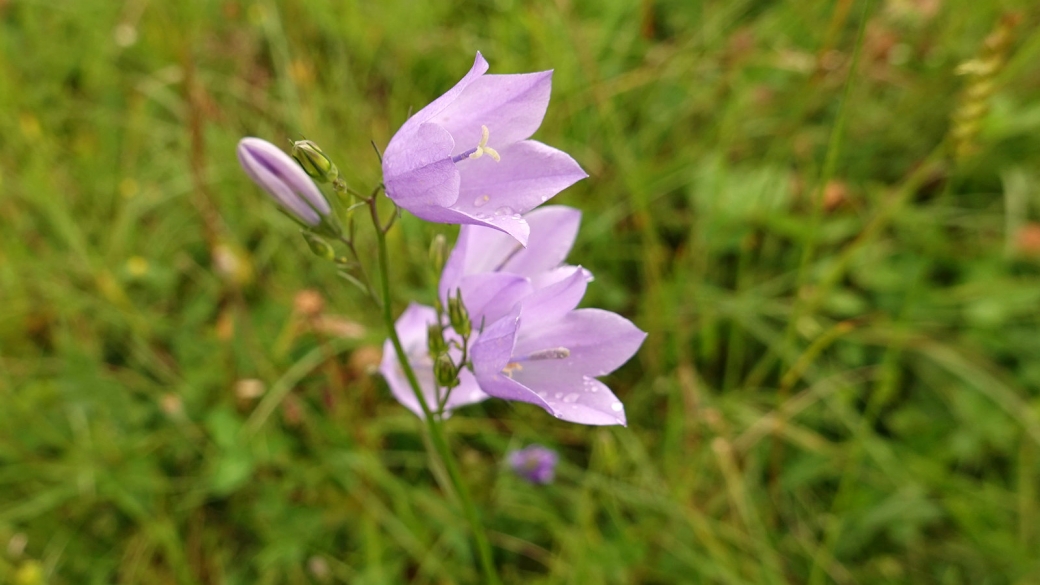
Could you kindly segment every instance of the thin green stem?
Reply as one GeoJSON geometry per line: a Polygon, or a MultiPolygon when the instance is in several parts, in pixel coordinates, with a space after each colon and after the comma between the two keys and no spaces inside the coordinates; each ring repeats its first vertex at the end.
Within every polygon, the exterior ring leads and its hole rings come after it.
{"type": "Polygon", "coordinates": [[[379,276],[382,299],[382,313],[385,324],[400,365],[422,409],[432,443],[449,476],[451,482],[472,532],[485,582],[492,585],[500,583],[493,561],[491,548],[479,516],[468,489],[461,476],[458,465],[450,449],[442,424],[442,419],[431,410],[397,333],[393,317],[388,270],[389,263],[385,232],[381,226],[376,201],[374,196],[369,203],[378,243],[378,252],[379,276]]]}

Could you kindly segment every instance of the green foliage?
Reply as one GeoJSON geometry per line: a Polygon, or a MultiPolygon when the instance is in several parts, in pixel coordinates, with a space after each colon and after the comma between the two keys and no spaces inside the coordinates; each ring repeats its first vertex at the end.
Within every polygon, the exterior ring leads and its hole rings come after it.
{"type": "MultiPolygon", "coordinates": [[[[657,0],[438,2],[43,2],[0,0],[0,546],[0,583],[476,583],[461,513],[429,469],[418,424],[370,371],[383,341],[375,314],[361,293],[307,251],[293,227],[239,171],[232,149],[240,136],[316,141],[350,186],[367,191],[380,179],[370,140],[382,147],[405,117],[451,86],[481,49],[497,73],[555,68],[552,105],[537,138],[571,152],[591,176],[555,199],[586,212],[573,260],[597,274],[586,303],[625,313],[651,335],[637,359],[607,380],[627,405],[629,429],[563,425],[537,408],[492,402],[461,411],[447,423],[466,475],[482,508],[506,583],[1028,583],[1040,580],[1040,134],[1040,14],[1030,0],[853,0],[835,3],[657,0]],[[1020,18],[969,152],[955,161],[946,139],[969,78],[954,75],[958,64],[974,58],[1007,13],[1020,18]],[[562,463],[556,484],[535,488],[503,471],[504,452],[537,440],[560,449],[562,463]]],[[[439,229],[405,216],[390,234],[399,302],[431,300],[428,245],[439,229]]]]}

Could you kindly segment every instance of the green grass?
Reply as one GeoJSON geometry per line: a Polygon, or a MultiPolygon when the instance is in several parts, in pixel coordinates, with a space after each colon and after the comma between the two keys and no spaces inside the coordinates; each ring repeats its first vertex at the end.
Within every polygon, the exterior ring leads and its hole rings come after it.
{"type": "MultiPolygon", "coordinates": [[[[232,150],[241,135],[314,139],[332,154],[352,185],[366,190],[380,179],[370,141],[384,146],[403,119],[455,83],[480,49],[499,74],[555,68],[553,100],[537,139],[571,152],[591,176],[553,200],[585,211],[572,260],[597,274],[584,303],[623,313],[651,334],[636,359],[606,380],[626,403],[629,428],[590,428],[561,423],[534,407],[493,402],[461,411],[447,425],[508,583],[1040,583],[1040,245],[1029,239],[1040,218],[1040,14],[1032,0],[845,0],[834,2],[560,0],[556,2],[129,2],[0,0],[0,583],[28,584],[35,565],[47,583],[462,583],[478,581],[461,514],[430,472],[418,423],[366,368],[383,341],[376,314],[356,290],[308,253],[297,232],[241,173],[232,150]],[[1020,14],[968,157],[954,158],[946,135],[971,77],[954,75],[959,64],[977,56],[1004,14],[1020,14]],[[563,461],[556,484],[535,489],[503,471],[505,451],[537,441],[559,448],[563,461]],[[292,309],[297,293],[320,290],[326,313],[364,326],[360,337],[318,334],[292,309]],[[236,397],[236,383],[259,378],[268,392],[259,400],[236,397]]],[[[432,298],[424,251],[437,227],[407,217],[391,232],[398,306],[432,298]]]]}

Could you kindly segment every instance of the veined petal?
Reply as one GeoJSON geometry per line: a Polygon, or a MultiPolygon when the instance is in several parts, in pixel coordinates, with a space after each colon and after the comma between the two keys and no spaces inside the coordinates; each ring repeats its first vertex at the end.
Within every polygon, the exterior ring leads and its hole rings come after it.
{"type": "Polygon", "coordinates": [[[524,327],[521,331],[521,335],[537,335],[546,323],[551,323],[559,320],[575,308],[583,297],[587,287],[588,280],[582,267],[568,267],[572,270],[570,275],[561,280],[535,290],[521,302],[524,327]]]}
{"type": "Polygon", "coordinates": [[[486,326],[472,347],[471,351],[474,373],[479,381],[492,379],[504,369],[510,360],[517,332],[520,325],[520,306],[516,306],[502,318],[486,326]]]}
{"type": "MultiPolygon", "coordinates": [[[[463,301],[475,329],[479,329],[482,324],[491,324],[511,312],[518,302],[532,292],[529,280],[520,276],[503,273],[481,273],[463,277],[456,288],[460,289],[463,301]]],[[[442,301],[446,307],[448,294],[453,290],[447,289],[442,292],[442,301]]]]}
{"type": "MultiPolygon", "coordinates": [[[[403,125],[387,147],[387,154],[395,147],[395,142],[399,136],[415,132],[419,126],[441,113],[445,108],[453,103],[469,86],[482,77],[489,67],[482,54],[478,51],[471,69],[456,85],[410,117],[403,125]]],[[[480,130],[478,126],[478,137],[480,130]]]]}
{"type": "Polygon", "coordinates": [[[614,371],[634,355],[646,337],[645,333],[628,320],[614,313],[598,309],[583,309],[572,311],[560,318],[540,321],[536,326],[529,326],[526,305],[522,314],[524,325],[518,334],[513,351],[514,356],[535,355],[550,348],[566,348],[568,354],[566,358],[531,361],[532,367],[555,369],[580,373],[589,376],[602,376],[614,371]]]}
{"type": "Polygon", "coordinates": [[[465,274],[501,271],[528,277],[535,277],[559,267],[570,250],[577,235],[581,217],[580,210],[563,206],[548,206],[535,209],[523,217],[530,227],[530,247],[525,248],[514,238],[503,232],[478,226],[462,226],[455,247],[446,264],[444,274],[455,280],[465,274]]]}
{"type": "Polygon", "coordinates": [[[400,206],[421,217],[420,212],[425,207],[448,207],[456,202],[461,184],[459,171],[450,158],[453,142],[451,136],[442,128],[434,124],[422,124],[415,132],[406,148],[388,148],[383,159],[383,172],[387,195],[400,206]]]}
{"type": "Polygon", "coordinates": [[[501,160],[497,162],[488,156],[460,161],[458,165],[460,176],[459,196],[453,208],[477,218],[493,222],[500,218],[518,217],[543,203],[567,187],[587,176],[575,160],[565,153],[536,141],[527,140],[507,145],[498,151],[501,160]]]}
{"type": "Polygon", "coordinates": [[[609,388],[601,382],[589,376],[583,376],[574,372],[561,372],[556,369],[538,367],[546,363],[529,362],[520,370],[514,373],[512,381],[526,388],[530,388],[544,402],[546,410],[561,420],[589,425],[626,425],[626,419],[623,405],[609,388]]]}
{"type": "MultiPolygon", "coordinates": [[[[421,387],[428,406],[435,408],[437,403],[432,360],[429,356],[426,344],[428,325],[436,322],[436,313],[433,308],[412,303],[394,325],[421,387]]],[[[418,416],[423,417],[423,411],[398,360],[391,340],[385,340],[380,370],[395,399],[418,416]]],[[[464,368],[459,375],[460,384],[452,390],[446,405],[446,415],[453,409],[485,400],[489,397],[479,388],[473,375],[464,368]]]]}
{"type": "Polygon", "coordinates": [[[488,145],[496,149],[529,138],[542,123],[550,99],[552,70],[523,74],[485,75],[474,81],[458,94],[457,98],[428,120],[441,125],[449,131],[455,139],[456,145],[453,155],[457,155],[475,146],[482,137],[482,126],[486,126],[490,132],[488,145]]]}

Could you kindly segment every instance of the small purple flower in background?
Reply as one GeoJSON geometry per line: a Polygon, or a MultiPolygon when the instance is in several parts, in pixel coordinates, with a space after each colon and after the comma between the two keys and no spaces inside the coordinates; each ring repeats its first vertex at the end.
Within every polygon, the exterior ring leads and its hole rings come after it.
{"type": "Polygon", "coordinates": [[[555,468],[558,462],[558,454],[553,450],[538,444],[533,444],[523,449],[509,453],[508,462],[514,473],[533,484],[548,484],[553,481],[555,474],[555,468]]]}
{"type": "Polygon", "coordinates": [[[484,329],[471,350],[475,378],[482,391],[493,397],[536,404],[562,420],[590,425],[626,424],[624,407],[610,389],[594,378],[609,373],[624,364],[640,347],[647,334],[629,321],[613,313],[597,309],[575,309],[584,294],[587,283],[585,273],[576,271],[568,278],[535,291],[518,304],[510,313],[484,329]]]}
{"type": "MultiPolygon", "coordinates": [[[[395,328],[423,391],[427,403],[431,410],[437,411],[437,397],[435,393],[434,364],[427,345],[428,327],[438,321],[434,308],[412,303],[395,323],[395,328]]],[[[423,411],[398,361],[392,342],[388,339],[384,344],[382,361],[379,369],[395,398],[419,417],[423,417],[423,411]]],[[[454,409],[485,400],[489,397],[479,389],[471,372],[464,368],[459,371],[459,385],[452,390],[444,410],[446,416],[454,409]]],[[[458,337],[449,328],[445,333],[446,338],[458,337]]],[[[458,359],[457,350],[452,350],[453,358],[458,359]]]]}
{"type": "Polygon", "coordinates": [[[254,182],[269,194],[290,214],[304,224],[314,227],[322,223],[322,219],[331,213],[330,205],[312,180],[296,161],[276,146],[262,139],[251,137],[247,137],[240,140],[237,147],[237,156],[242,167],[254,182]]]}
{"type": "Polygon", "coordinates": [[[408,119],[390,141],[383,156],[383,170],[386,193],[396,204],[425,220],[442,223],[483,225],[508,233],[523,245],[528,244],[529,228],[522,215],[587,175],[568,154],[529,138],[540,125],[548,105],[552,72],[504,75],[484,75],[489,66],[478,51],[473,67],[453,88],[408,119]]]}

